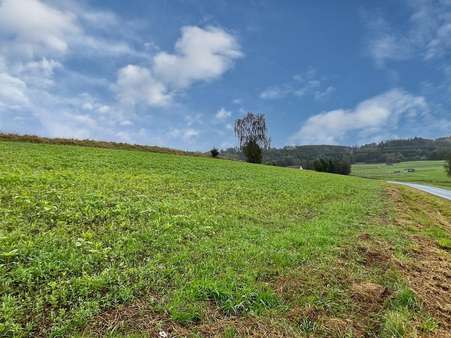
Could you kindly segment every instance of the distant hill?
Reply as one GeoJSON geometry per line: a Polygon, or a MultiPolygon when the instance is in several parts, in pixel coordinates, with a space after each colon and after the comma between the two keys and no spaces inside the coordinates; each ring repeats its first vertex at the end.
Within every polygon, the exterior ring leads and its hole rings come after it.
{"type": "MultiPolygon", "coordinates": [[[[378,163],[423,160],[444,160],[451,152],[451,136],[434,139],[416,138],[406,139],[390,140],[377,143],[366,144],[361,146],[319,145],[287,146],[280,148],[272,148],[264,153],[263,163],[286,167],[303,165],[308,168],[314,160],[321,158],[337,159],[349,161],[353,163],[378,163]]],[[[115,149],[137,150],[141,151],[196,156],[209,156],[209,153],[191,152],[162,147],[102,141],[59,138],[49,138],[32,135],[24,135],[0,133],[0,141],[12,141],[51,144],[58,144],[115,149]]],[[[244,160],[244,156],[233,147],[220,152],[222,158],[238,160],[244,160]]]]}
{"type": "Polygon", "coordinates": [[[95,140],[85,139],[61,138],[50,138],[33,135],[22,135],[10,133],[0,133],[0,141],[28,142],[32,143],[49,144],[54,144],[71,145],[89,147],[129,150],[136,150],[149,152],[177,154],[178,155],[204,156],[205,154],[198,152],[189,152],[170,148],[155,146],[144,145],[115,142],[95,140]]]}
{"type": "MultiPolygon", "coordinates": [[[[320,158],[342,159],[355,163],[361,162],[368,163],[398,162],[402,161],[425,160],[441,160],[446,158],[451,152],[451,136],[434,139],[417,138],[392,140],[358,146],[316,145],[288,146],[281,148],[274,148],[265,152],[263,161],[267,164],[271,164],[279,166],[297,166],[301,165],[308,166],[311,161],[320,158]]],[[[231,148],[221,152],[225,158],[242,159],[242,154],[235,149],[231,148]]]]}

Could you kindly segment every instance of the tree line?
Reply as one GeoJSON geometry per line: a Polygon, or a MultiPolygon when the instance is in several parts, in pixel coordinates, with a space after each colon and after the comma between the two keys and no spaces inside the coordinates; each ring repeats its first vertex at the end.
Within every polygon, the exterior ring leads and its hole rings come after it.
{"type": "MultiPolygon", "coordinates": [[[[268,164],[287,167],[288,166],[298,166],[302,165],[305,168],[313,168],[313,162],[319,159],[328,159],[336,161],[343,161],[353,163],[395,163],[403,161],[430,160],[446,160],[451,154],[451,137],[445,137],[434,140],[416,137],[410,139],[392,140],[358,146],[315,145],[293,146],[288,146],[281,148],[271,148],[263,153],[262,162],[268,164]]],[[[239,149],[231,148],[222,151],[222,156],[228,158],[245,160],[245,157],[239,149]]]]}

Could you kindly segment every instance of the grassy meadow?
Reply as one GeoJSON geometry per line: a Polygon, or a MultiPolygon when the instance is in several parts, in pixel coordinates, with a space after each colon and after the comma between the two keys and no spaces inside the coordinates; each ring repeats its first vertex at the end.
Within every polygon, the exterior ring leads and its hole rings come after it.
{"type": "Polygon", "coordinates": [[[387,165],[382,163],[378,164],[356,164],[352,165],[352,170],[351,175],[374,179],[400,181],[422,183],[445,188],[451,189],[451,177],[447,176],[444,167],[445,161],[409,161],[407,162],[402,162],[391,165],[387,165]],[[408,167],[409,168],[415,169],[415,172],[407,172],[408,167]]]}
{"type": "MultiPolygon", "coordinates": [[[[207,158],[148,152],[0,141],[0,337],[59,336],[174,336],[299,336],[349,337],[362,335],[398,338],[416,331],[428,334],[441,327],[439,323],[418,300],[401,271],[387,262],[372,259],[376,244],[382,252],[393,252],[400,260],[409,258],[406,251],[410,244],[402,229],[391,221],[396,210],[388,203],[384,185],[379,181],[207,158]]],[[[442,230],[441,238],[447,241],[447,233],[442,230]]]]}

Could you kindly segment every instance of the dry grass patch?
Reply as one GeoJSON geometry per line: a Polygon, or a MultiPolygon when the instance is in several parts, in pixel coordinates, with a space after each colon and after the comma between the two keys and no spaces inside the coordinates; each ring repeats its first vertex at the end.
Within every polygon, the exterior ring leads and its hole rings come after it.
{"type": "Polygon", "coordinates": [[[441,247],[440,243],[450,239],[451,223],[451,202],[401,187],[397,188],[388,187],[387,192],[396,205],[396,222],[400,226],[411,230],[410,235],[413,245],[406,259],[397,261],[398,266],[408,280],[410,286],[426,309],[438,320],[441,331],[437,331],[437,336],[447,332],[451,332],[451,256],[449,251],[441,247]]]}

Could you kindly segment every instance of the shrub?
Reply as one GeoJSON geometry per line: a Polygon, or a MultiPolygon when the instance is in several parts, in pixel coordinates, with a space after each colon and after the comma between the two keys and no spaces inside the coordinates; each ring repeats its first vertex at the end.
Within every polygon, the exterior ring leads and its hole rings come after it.
{"type": "Polygon", "coordinates": [[[350,162],[342,160],[332,159],[318,159],[313,162],[313,169],[320,172],[326,172],[339,174],[344,175],[349,175],[351,171],[351,166],[350,162]]]}
{"type": "Polygon", "coordinates": [[[451,176],[451,155],[449,155],[447,160],[445,164],[445,169],[447,173],[448,176],[451,176]]]}
{"type": "Polygon", "coordinates": [[[247,142],[243,148],[243,152],[247,160],[247,162],[252,163],[261,163],[262,161],[262,150],[258,143],[254,140],[252,139],[248,142],[247,142]]]}
{"type": "Polygon", "coordinates": [[[218,149],[214,148],[210,150],[210,153],[213,158],[216,158],[219,154],[219,153],[218,149]]]}

